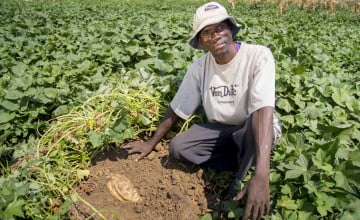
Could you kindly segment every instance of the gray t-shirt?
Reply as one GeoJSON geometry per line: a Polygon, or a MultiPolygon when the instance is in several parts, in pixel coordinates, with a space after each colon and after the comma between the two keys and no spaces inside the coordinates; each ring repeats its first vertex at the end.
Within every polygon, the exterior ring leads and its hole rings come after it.
{"type": "Polygon", "coordinates": [[[275,103],[275,62],[272,54],[270,50],[264,46],[241,43],[241,47],[233,59],[228,63],[224,65],[217,64],[212,54],[208,52],[195,61],[189,68],[176,94],[170,104],[171,107],[178,116],[186,120],[191,116],[198,107],[202,104],[209,122],[217,122],[226,124],[239,125],[253,112],[263,107],[268,106],[274,107],[275,103]]]}

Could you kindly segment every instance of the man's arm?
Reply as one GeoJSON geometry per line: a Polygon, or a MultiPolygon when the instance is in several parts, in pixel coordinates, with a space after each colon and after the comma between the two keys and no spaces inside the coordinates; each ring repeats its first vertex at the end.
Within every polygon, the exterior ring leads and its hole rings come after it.
{"type": "Polygon", "coordinates": [[[272,145],[273,133],[273,107],[264,107],[252,113],[252,129],[255,141],[256,147],[256,165],[254,174],[250,180],[243,189],[234,199],[238,200],[242,198],[245,194],[248,194],[247,202],[243,219],[248,219],[251,213],[253,219],[258,219],[263,215],[268,213],[270,208],[269,176],[270,170],[270,157],[272,145]]]}
{"type": "Polygon", "coordinates": [[[252,125],[253,133],[256,145],[256,164],[255,175],[269,178],[270,168],[270,157],[273,139],[273,107],[265,107],[254,112],[252,118],[252,125]]]}
{"type": "Polygon", "coordinates": [[[137,141],[129,144],[124,147],[124,148],[129,149],[128,152],[129,154],[134,153],[140,153],[140,155],[135,160],[139,160],[143,158],[149,154],[153,149],[173,126],[179,119],[179,118],[170,106],[169,106],[162,121],[155,132],[152,138],[149,140],[145,142],[137,141]]]}

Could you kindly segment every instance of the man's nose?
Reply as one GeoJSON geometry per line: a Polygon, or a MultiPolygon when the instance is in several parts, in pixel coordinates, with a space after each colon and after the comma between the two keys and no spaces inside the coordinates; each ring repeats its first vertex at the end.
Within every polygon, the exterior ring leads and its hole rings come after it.
{"type": "Polygon", "coordinates": [[[210,37],[211,41],[212,40],[220,38],[221,34],[220,36],[220,32],[215,31],[211,32],[210,37]]]}

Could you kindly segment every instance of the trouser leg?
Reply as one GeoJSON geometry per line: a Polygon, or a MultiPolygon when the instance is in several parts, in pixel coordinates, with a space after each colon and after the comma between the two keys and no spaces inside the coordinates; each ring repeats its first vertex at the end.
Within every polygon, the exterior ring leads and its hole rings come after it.
{"type": "Polygon", "coordinates": [[[234,142],[238,148],[239,150],[238,155],[237,153],[238,170],[236,174],[236,179],[238,180],[242,180],[246,175],[251,166],[254,162],[255,161],[256,149],[256,145],[252,130],[252,127],[251,118],[248,118],[245,122],[244,126],[239,129],[233,133],[233,138],[234,142]]]}
{"type": "MultiPolygon", "coordinates": [[[[253,132],[252,125],[252,121],[250,116],[245,122],[244,126],[238,130],[233,133],[233,139],[239,150],[237,160],[239,164],[234,181],[231,183],[227,197],[231,198],[231,197],[235,196],[236,192],[235,185],[236,187],[237,182],[243,180],[247,174],[247,173],[251,166],[255,164],[256,160],[256,144],[253,132]]],[[[281,125],[278,119],[275,119],[273,125],[273,137],[272,150],[274,149],[278,141],[281,136],[281,125]]]]}
{"type": "Polygon", "coordinates": [[[239,126],[219,124],[217,123],[204,123],[206,124],[194,125],[186,131],[173,138],[170,143],[170,154],[171,156],[181,160],[185,160],[198,165],[202,164],[213,168],[217,170],[236,170],[237,168],[236,156],[238,152],[238,149],[233,141],[232,136],[233,132],[237,130],[239,126]]]}
{"type": "Polygon", "coordinates": [[[198,165],[203,164],[217,170],[231,170],[236,172],[236,179],[231,183],[228,195],[234,196],[236,182],[246,176],[249,169],[254,161],[256,151],[255,142],[252,131],[251,118],[248,118],[242,125],[238,126],[219,124],[207,123],[199,125],[194,125],[186,131],[173,138],[170,143],[170,155],[178,159],[187,161],[198,165]]]}
{"type": "MultiPolygon", "coordinates": [[[[255,160],[256,146],[252,130],[251,117],[249,117],[243,124],[238,126],[213,123],[196,124],[186,131],[173,138],[170,143],[170,155],[175,158],[197,164],[204,164],[209,166],[218,170],[232,170],[237,171],[237,180],[242,180],[246,175],[249,169],[255,160]]],[[[277,141],[281,135],[281,127],[279,122],[277,119],[273,125],[274,131],[274,141],[277,141]]],[[[273,147],[276,145],[273,142],[273,147]]]]}

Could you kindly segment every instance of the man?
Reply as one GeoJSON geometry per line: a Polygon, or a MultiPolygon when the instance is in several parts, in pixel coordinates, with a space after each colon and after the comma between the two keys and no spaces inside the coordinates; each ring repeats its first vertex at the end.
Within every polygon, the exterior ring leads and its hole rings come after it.
{"type": "Polygon", "coordinates": [[[270,154],[276,140],[280,135],[281,130],[277,119],[274,115],[275,95],[275,68],[274,59],[270,50],[264,46],[252,45],[242,42],[234,42],[233,39],[240,29],[240,26],[233,17],[229,16],[225,8],[216,2],[210,2],[198,8],[193,19],[193,27],[194,33],[188,42],[193,48],[206,50],[208,52],[191,64],[175,96],[171,102],[162,121],[151,139],[146,142],[135,142],[126,146],[130,153],[139,153],[137,160],[142,159],[152,151],[157,144],[179,119],[188,119],[201,104],[209,122],[202,124],[197,124],[172,139],[169,146],[171,157],[201,165],[207,165],[218,170],[236,170],[236,176],[235,181],[241,180],[246,174],[251,165],[255,163],[255,171],[252,177],[241,191],[234,195],[234,200],[240,200],[247,193],[247,200],[244,219],[246,219],[251,215],[253,219],[257,219],[269,212],[269,174],[270,154]]]}

